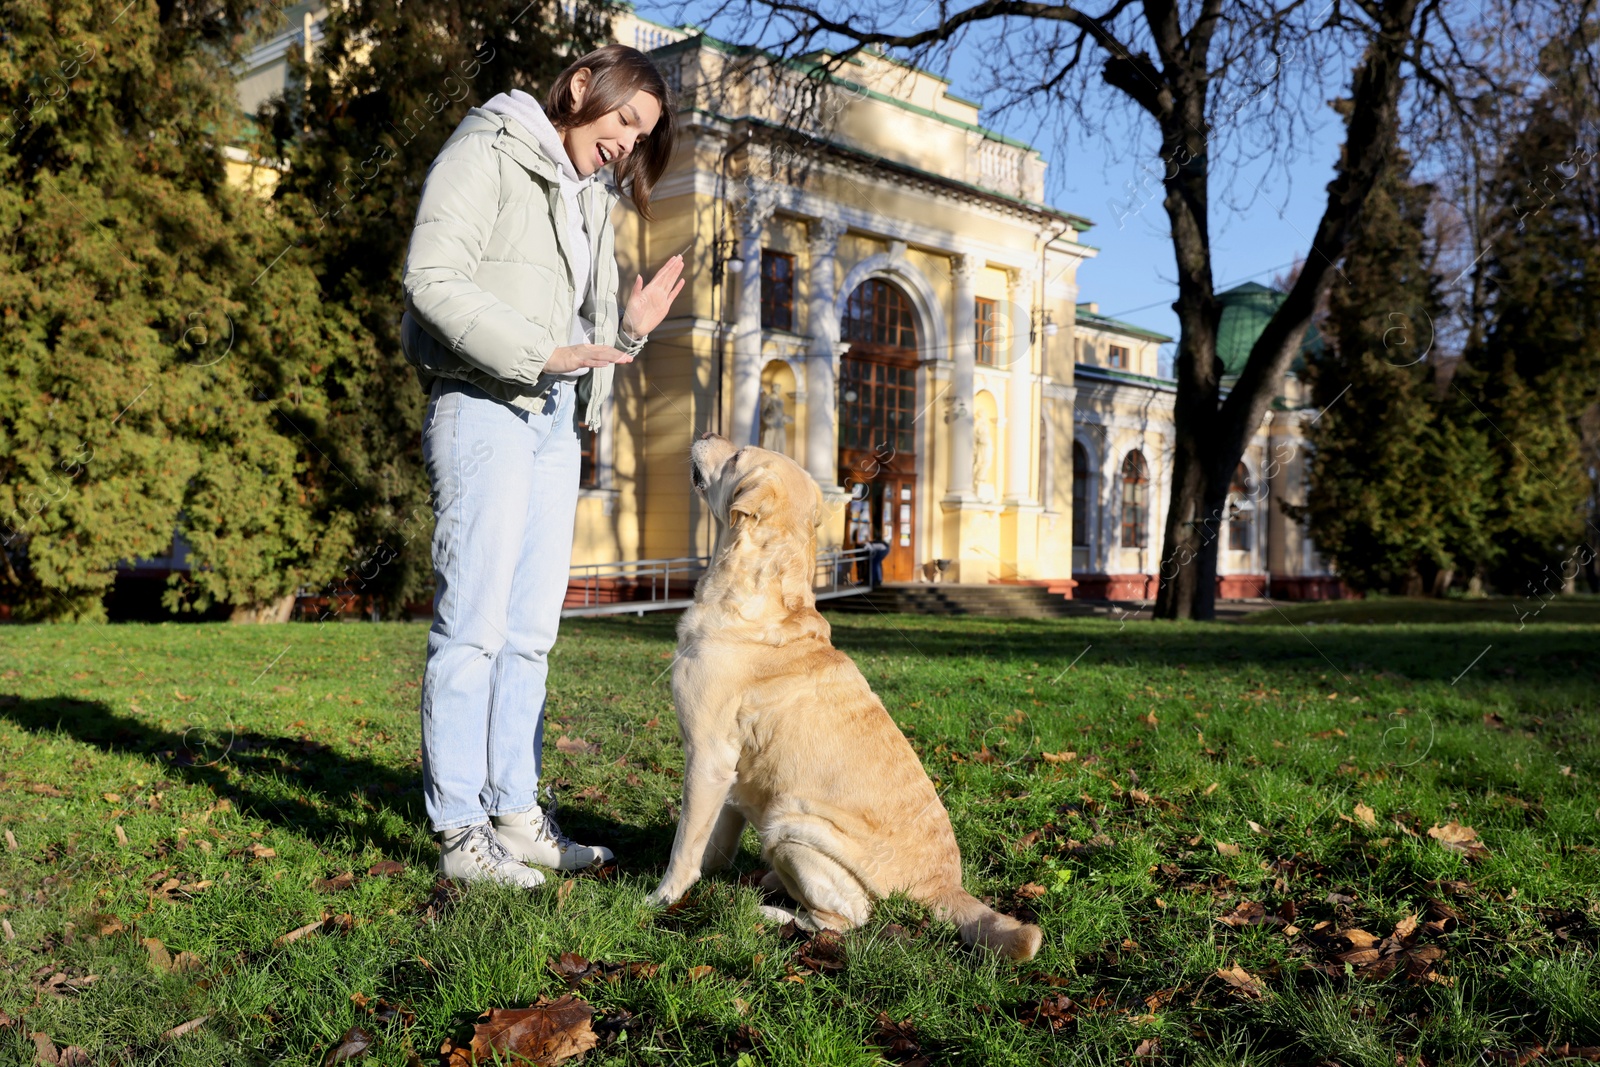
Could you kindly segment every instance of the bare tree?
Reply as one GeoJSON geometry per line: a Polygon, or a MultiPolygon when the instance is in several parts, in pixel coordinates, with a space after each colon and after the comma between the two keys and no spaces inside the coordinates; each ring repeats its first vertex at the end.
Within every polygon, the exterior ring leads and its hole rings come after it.
{"type": "MultiPolygon", "coordinates": [[[[1160,180],[1175,258],[1180,337],[1176,354],[1175,449],[1156,614],[1166,618],[1213,618],[1218,545],[1231,475],[1277,393],[1322,297],[1340,280],[1339,265],[1406,123],[1439,116],[1470,125],[1476,107],[1500,89],[1500,66],[1485,63],[1485,17],[1476,5],[1430,0],[1315,0],[1245,0],[1224,5],[1221,0],[1105,0],[1096,12],[1072,3],[984,0],[962,7],[934,0],[920,13],[851,0],[737,0],[717,16],[741,36],[786,57],[806,57],[819,78],[831,76],[866,48],[898,52],[931,66],[958,46],[983,48],[1003,105],[1037,108],[1049,116],[1044,129],[1099,122],[1116,105],[1128,105],[1158,133],[1160,180]],[[1295,148],[1313,106],[1331,89],[1344,123],[1344,140],[1322,214],[1297,275],[1236,379],[1225,383],[1216,347],[1221,308],[1215,297],[1211,232],[1215,177],[1245,159],[1295,148]]],[[[1591,9],[1593,0],[1499,0],[1499,7],[1568,20],[1591,9]]],[[[1539,22],[1526,13],[1515,24],[1519,33],[1539,22]]],[[[1519,54],[1537,55],[1536,43],[1519,54]]]]}

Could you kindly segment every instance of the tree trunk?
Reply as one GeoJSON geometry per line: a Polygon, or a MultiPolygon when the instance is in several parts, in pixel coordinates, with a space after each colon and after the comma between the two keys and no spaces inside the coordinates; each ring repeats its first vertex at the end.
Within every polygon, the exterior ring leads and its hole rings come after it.
{"type": "Polygon", "coordinates": [[[233,623],[284,623],[290,620],[296,598],[294,594],[287,594],[269,602],[260,604],[235,606],[231,611],[229,621],[233,623]]]}

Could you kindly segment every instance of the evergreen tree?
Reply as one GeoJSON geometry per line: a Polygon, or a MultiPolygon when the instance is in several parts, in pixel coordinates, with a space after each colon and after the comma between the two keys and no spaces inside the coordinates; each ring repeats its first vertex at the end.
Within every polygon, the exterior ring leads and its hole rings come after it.
{"type": "Polygon", "coordinates": [[[1579,79],[1586,67],[1563,58],[1569,45],[1558,42],[1544,57],[1554,79],[1506,150],[1493,184],[1498,214],[1493,252],[1483,271],[1491,318],[1480,342],[1469,349],[1454,385],[1493,446],[1495,466],[1489,521],[1497,551],[1483,562],[1496,587],[1515,594],[1557,592],[1600,547],[1600,528],[1593,524],[1594,475],[1585,459],[1584,431],[1600,398],[1600,164],[1594,140],[1600,108],[1579,79]]]}
{"type": "Polygon", "coordinates": [[[353,0],[331,7],[312,63],[293,57],[287,91],[264,106],[260,114],[262,154],[289,164],[275,191],[275,202],[320,281],[322,301],[348,309],[358,322],[347,340],[312,367],[318,391],[328,399],[326,414],[298,424],[348,479],[332,488],[351,517],[358,551],[324,592],[366,594],[392,606],[416,597],[430,586],[431,507],[421,458],[420,431],[426,399],[399,346],[404,258],[425,174],[441,146],[468,109],[514,87],[540,97],[569,60],[605,43],[616,6],[591,0],[565,4],[504,0],[353,0]]]}
{"type": "Polygon", "coordinates": [[[192,547],[192,570],[169,603],[203,607],[218,601],[253,609],[282,600],[301,584],[323,581],[351,551],[351,525],[326,491],[330,467],[300,435],[293,420],[322,417],[326,406],[310,365],[327,362],[350,345],[351,317],[322,301],[304,257],[292,251],[288,227],[259,200],[226,184],[223,146],[242,136],[231,71],[260,19],[250,0],[137,0],[120,9],[79,0],[0,0],[0,82],[8,112],[0,154],[0,473],[0,598],[25,618],[98,618],[119,561],[165,555],[179,531],[192,547]]]}
{"type": "Polygon", "coordinates": [[[1408,161],[1399,157],[1376,191],[1367,223],[1354,242],[1343,266],[1348,284],[1334,287],[1321,331],[1327,343],[1307,355],[1315,406],[1325,411],[1310,428],[1313,491],[1305,507],[1291,510],[1308,521],[1317,547],[1354,589],[1414,592],[1449,584],[1459,546],[1482,542],[1483,481],[1489,457],[1482,440],[1468,428],[1444,424],[1436,398],[1437,352],[1433,351],[1435,324],[1443,318],[1438,279],[1429,266],[1424,225],[1433,190],[1407,180],[1408,161]]]}

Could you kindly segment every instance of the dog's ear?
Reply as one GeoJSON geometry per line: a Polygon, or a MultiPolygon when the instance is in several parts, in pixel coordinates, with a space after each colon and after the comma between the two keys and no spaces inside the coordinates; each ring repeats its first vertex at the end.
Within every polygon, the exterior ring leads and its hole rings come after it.
{"type": "Polygon", "coordinates": [[[737,527],[744,521],[758,522],[767,514],[774,492],[770,478],[764,476],[758,469],[743,476],[736,487],[729,508],[729,527],[737,527]]]}

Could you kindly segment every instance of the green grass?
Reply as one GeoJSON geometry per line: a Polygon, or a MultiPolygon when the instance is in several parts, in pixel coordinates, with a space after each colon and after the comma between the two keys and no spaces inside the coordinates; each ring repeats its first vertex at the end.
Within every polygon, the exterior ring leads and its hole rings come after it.
{"type": "Polygon", "coordinates": [[[1554,623],[1600,625],[1600,597],[1586,595],[1539,599],[1535,597],[1495,597],[1407,598],[1376,595],[1365,599],[1285,604],[1235,620],[1250,625],[1282,625],[1287,621],[1297,625],[1344,623],[1379,624],[1440,623],[1477,623],[1510,624],[1512,630],[1525,630],[1527,626],[1554,623]]]}
{"type": "Polygon", "coordinates": [[[1536,623],[1291,626],[1270,612],[1245,626],[833,616],[834,632],[912,739],[952,814],[972,890],[1041,923],[1047,942],[1037,961],[1016,966],[973,953],[912,903],[894,899],[845,940],[846,966],[835,973],[805,973],[800,944],[760,925],[755,892],[736,878],[760,866],[752,836],[735,870],[708,879],[672,914],[645,905],[671,844],[681,764],[667,685],[673,618],[569,621],[553,657],[545,777],[559,786],[565,829],[618,851],[618,871],[524,894],[479,886],[428,916],[435,853],[420,812],[415,711],[426,633],[424,625],[15,627],[0,630],[0,822],[18,846],[0,854],[0,908],[15,934],[0,947],[0,1062],[31,1063],[33,1030],[90,1050],[96,1064],[314,1064],[357,1022],[380,1037],[364,1064],[436,1063],[438,1046],[476,1013],[565,991],[547,964],[560,953],[660,964],[653,976],[584,985],[603,1041],[585,1063],[874,1064],[884,1062],[876,1018],[909,1019],[933,1064],[1125,1063],[1152,1037],[1163,1063],[1380,1065],[1480,1063],[1482,1054],[1557,1042],[1600,1046],[1600,741],[1600,625],[1558,621],[1553,607],[1536,623]],[[1458,909],[1460,926],[1422,939],[1444,950],[1433,982],[1326,972],[1311,931],[1321,920],[1385,935],[1432,897],[1458,909]],[[1243,901],[1296,906],[1298,934],[1217,923],[1243,901]],[[1425,834],[1450,819],[1474,827],[1491,852],[1473,864],[1425,834]],[[374,1025],[355,995],[404,1004],[416,1021],[374,1025]],[[1216,975],[1236,962],[1261,981],[1266,996],[1245,1000],[1216,975]],[[152,964],[144,938],[192,955],[193,969],[166,971],[152,964]],[[1036,1008],[1062,993],[1079,1007],[1057,1032],[1036,1008]],[[563,734],[600,742],[599,756],[557,753],[563,734]],[[329,930],[277,947],[274,939],[327,915],[329,930]],[[160,1035],[201,1015],[209,1020],[175,1041],[160,1035]],[[1358,801],[1376,810],[1376,827],[1350,821],[1358,801]],[[384,858],[407,865],[397,876],[365,873],[384,858]],[[343,891],[315,884],[349,870],[357,876],[343,891]]]}

